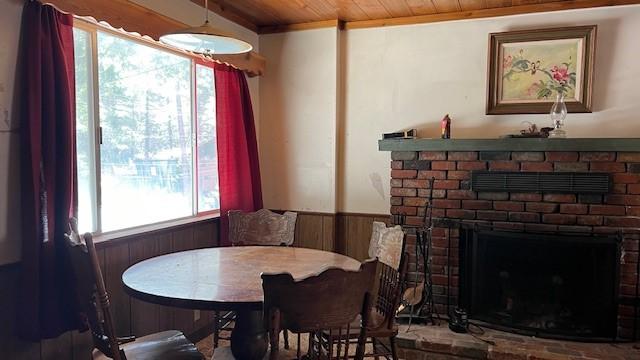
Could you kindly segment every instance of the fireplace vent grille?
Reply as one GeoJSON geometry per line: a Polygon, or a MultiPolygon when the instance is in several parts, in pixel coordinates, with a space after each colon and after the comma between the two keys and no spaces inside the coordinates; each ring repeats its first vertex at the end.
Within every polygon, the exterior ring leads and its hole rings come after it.
{"type": "Polygon", "coordinates": [[[490,192],[532,192],[602,194],[608,193],[610,190],[611,179],[608,173],[546,172],[513,172],[491,171],[472,171],[472,190],[479,192],[483,191],[490,192]]]}

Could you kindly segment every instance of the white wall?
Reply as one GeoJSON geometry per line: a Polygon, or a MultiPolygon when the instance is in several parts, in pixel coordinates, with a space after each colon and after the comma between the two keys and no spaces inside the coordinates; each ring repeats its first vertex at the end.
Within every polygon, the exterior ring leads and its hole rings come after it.
{"type": "Polygon", "coordinates": [[[321,32],[328,34],[336,29],[330,29],[261,36],[261,49],[269,64],[269,73],[277,66],[277,75],[268,73],[261,81],[261,124],[263,187],[268,206],[314,211],[328,211],[327,203],[337,194],[336,211],[360,213],[389,213],[389,152],[378,152],[377,142],[382,133],[407,128],[418,128],[420,137],[438,137],[440,119],[448,112],[453,119],[452,133],[455,138],[493,138],[525,128],[523,121],[535,122],[541,127],[549,124],[548,115],[515,115],[485,116],[488,33],[513,30],[598,24],[598,38],[595,67],[594,112],[589,114],[569,114],[566,129],[571,137],[640,137],[640,96],[638,90],[640,79],[640,62],[637,57],[640,50],[640,5],[589,9],[483,19],[344,31],[339,34],[338,69],[332,69],[335,50],[330,45],[334,36],[320,37],[321,32]],[[336,124],[337,130],[335,147],[337,154],[335,190],[315,172],[329,159],[331,130],[336,124]],[[328,73],[341,74],[337,88],[328,83],[328,73]],[[338,97],[335,118],[329,100],[338,97]]]}
{"type": "Polygon", "coordinates": [[[267,73],[260,78],[260,98],[261,124],[259,134],[261,171],[264,203],[266,208],[301,210],[324,212],[335,212],[336,166],[336,142],[337,30],[333,28],[265,35],[260,37],[261,54],[267,58],[267,73]]]}
{"type": "Polygon", "coordinates": [[[20,254],[20,209],[19,196],[20,192],[19,179],[19,135],[17,131],[17,114],[13,113],[14,91],[14,86],[16,74],[16,65],[18,54],[19,31],[23,1],[19,0],[0,0],[0,265],[18,261],[20,254]]]}

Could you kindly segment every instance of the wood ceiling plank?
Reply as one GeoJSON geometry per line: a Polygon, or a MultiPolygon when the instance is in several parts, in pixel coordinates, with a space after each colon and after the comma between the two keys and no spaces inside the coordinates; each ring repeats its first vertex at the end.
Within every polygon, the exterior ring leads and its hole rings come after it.
{"type": "Polygon", "coordinates": [[[487,8],[486,0],[458,0],[462,11],[485,9],[487,8]]]}
{"type": "Polygon", "coordinates": [[[317,20],[321,21],[326,20],[333,20],[338,19],[338,8],[335,0],[304,0],[310,8],[312,8],[318,15],[317,20]]]}
{"type": "MultiPolygon", "coordinates": [[[[361,19],[371,19],[356,3],[350,0],[337,0],[338,19],[346,21],[353,21],[361,19]]],[[[337,1],[333,0],[331,1],[337,1]]]]}
{"type": "Polygon", "coordinates": [[[215,0],[216,3],[224,7],[236,9],[237,13],[246,14],[247,17],[251,18],[254,25],[259,26],[263,24],[280,23],[286,20],[274,7],[262,4],[261,0],[245,0],[241,1],[229,0],[215,0]]]}
{"type": "Polygon", "coordinates": [[[304,9],[300,4],[295,1],[279,0],[257,0],[264,8],[273,8],[283,20],[279,23],[286,24],[299,23],[313,21],[313,14],[309,13],[309,11],[304,9]]]}
{"type": "Polygon", "coordinates": [[[223,0],[211,0],[221,8],[229,10],[239,14],[244,17],[252,23],[257,26],[263,23],[278,23],[284,20],[278,16],[277,12],[271,11],[268,9],[261,8],[255,1],[245,1],[223,0]]]}
{"type": "MultiPolygon", "coordinates": [[[[512,0],[486,0],[487,8],[491,8],[508,7],[512,6],[512,0]]],[[[556,0],[551,0],[554,1],[558,1],[556,0]]]]}
{"type": "Polygon", "coordinates": [[[410,8],[407,3],[403,0],[378,0],[382,5],[392,17],[402,17],[411,16],[412,12],[410,8]]]}
{"type": "Polygon", "coordinates": [[[537,0],[513,0],[512,2],[512,6],[517,6],[528,5],[537,4],[540,2],[537,0]]]}
{"type": "Polygon", "coordinates": [[[431,0],[406,0],[407,3],[411,10],[413,15],[418,15],[435,14],[437,11],[434,5],[431,0]]]}
{"type": "Polygon", "coordinates": [[[462,10],[458,1],[459,0],[432,0],[438,13],[443,13],[458,12],[462,10]]]}
{"type": "MultiPolygon", "coordinates": [[[[209,6],[209,10],[219,15],[244,27],[253,31],[257,31],[257,27],[251,19],[231,7],[221,6],[220,4],[210,1],[208,5],[209,6]]],[[[202,7],[204,7],[205,0],[192,0],[190,1],[202,7]]],[[[204,11],[203,14],[204,17],[204,11]]]]}
{"type": "Polygon", "coordinates": [[[378,0],[351,0],[358,5],[363,12],[367,14],[368,17],[372,19],[389,18],[392,16],[378,0]]]}

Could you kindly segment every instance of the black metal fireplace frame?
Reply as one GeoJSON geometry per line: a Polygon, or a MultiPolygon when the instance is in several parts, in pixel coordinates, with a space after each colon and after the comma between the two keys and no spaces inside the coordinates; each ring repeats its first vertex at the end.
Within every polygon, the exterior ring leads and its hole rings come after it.
{"type": "MultiPolygon", "coordinates": [[[[576,335],[569,335],[539,331],[528,327],[507,326],[477,319],[471,311],[472,291],[473,276],[478,274],[468,274],[477,265],[472,257],[473,251],[473,246],[477,246],[479,234],[513,235],[518,234],[535,240],[548,241],[562,235],[563,241],[572,242],[584,242],[585,237],[593,239],[594,243],[612,244],[616,246],[616,259],[620,259],[622,248],[622,238],[621,234],[612,235],[587,233],[561,233],[557,232],[539,233],[525,232],[506,229],[495,229],[491,226],[486,226],[459,224],[459,277],[459,289],[458,306],[467,310],[472,323],[490,328],[522,335],[556,339],[589,342],[613,341],[617,339],[616,335],[609,337],[588,337],[576,335]]],[[[618,307],[620,303],[619,293],[620,277],[620,261],[615,262],[613,291],[614,315],[618,319],[618,307]]]]}

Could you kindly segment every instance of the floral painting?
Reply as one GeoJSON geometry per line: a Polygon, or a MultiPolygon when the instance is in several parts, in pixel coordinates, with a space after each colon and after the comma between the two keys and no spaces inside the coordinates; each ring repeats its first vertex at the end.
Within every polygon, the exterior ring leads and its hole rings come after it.
{"type": "Polygon", "coordinates": [[[550,109],[558,94],[563,94],[569,112],[591,112],[596,30],[596,25],[559,28],[510,31],[490,34],[489,45],[487,114],[548,114],[550,109]]]}
{"type": "Polygon", "coordinates": [[[576,72],[581,66],[582,39],[567,39],[563,40],[544,41],[524,43],[510,43],[502,45],[502,70],[501,97],[503,102],[515,101],[522,102],[548,101],[555,98],[558,93],[563,93],[566,100],[575,100],[579,99],[580,81],[576,72]]]}

